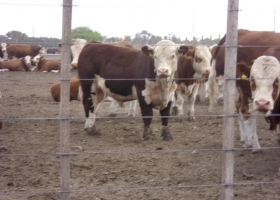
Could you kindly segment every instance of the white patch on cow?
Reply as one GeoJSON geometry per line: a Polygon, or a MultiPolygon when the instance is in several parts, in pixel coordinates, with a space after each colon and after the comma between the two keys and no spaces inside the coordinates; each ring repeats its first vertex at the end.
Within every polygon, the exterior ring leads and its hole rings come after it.
{"type": "Polygon", "coordinates": [[[194,78],[202,78],[203,75],[208,74],[209,74],[211,67],[210,63],[212,57],[208,47],[203,45],[198,45],[200,46],[196,46],[194,54],[193,65],[193,67],[195,71],[194,78]],[[200,59],[200,62],[197,62],[195,58],[200,59]]]}
{"type": "Polygon", "coordinates": [[[37,66],[39,62],[42,57],[43,56],[39,54],[37,55],[32,59],[36,66],[37,66]]]}
{"type": "Polygon", "coordinates": [[[58,71],[60,70],[51,70],[51,72],[56,73],[60,72],[58,71]]]}
{"type": "Polygon", "coordinates": [[[9,71],[9,69],[0,69],[0,71],[4,72],[5,71],[9,71]]]}
{"type": "Polygon", "coordinates": [[[1,46],[0,44],[2,52],[5,53],[6,51],[7,44],[5,43],[1,43],[1,46]]]}
{"type": "MultiPolygon", "coordinates": [[[[259,56],[255,61],[252,66],[250,76],[254,78],[254,80],[256,87],[255,91],[252,91],[253,103],[253,109],[256,110],[261,110],[265,112],[269,112],[273,109],[274,105],[274,101],[272,97],[273,89],[273,84],[276,78],[280,79],[280,66],[279,62],[275,57],[271,56],[259,56]]],[[[280,84],[278,84],[278,90],[277,95],[279,91],[280,84]]]]}
{"type": "Polygon", "coordinates": [[[211,112],[213,111],[214,104],[216,103],[217,85],[216,87],[216,67],[215,69],[216,63],[216,59],[213,59],[211,65],[211,70],[210,70],[208,82],[209,82],[209,106],[208,111],[211,112]]]}
{"type": "Polygon", "coordinates": [[[147,79],[145,79],[145,90],[142,91],[142,96],[144,96],[145,101],[148,105],[152,103],[153,104],[155,109],[161,110],[167,107],[168,102],[173,100],[176,88],[177,88],[177,84],[168,80],[164,79],[160,80],[161,79],[157,79],[157,81],[151,81],[147,79]]]}
{"type": "Polygon", "coordinates": [[[26,64],[30,71],[31,71],[32,68],[31,63],[31,57],[29,56],[25,56],[24,59],[25,64],[26,64]]]}
{"type": "Polygon", "coordinates": [[[132,87],[132,94],[127,96],[123,96],[118,94],[116,94],[110,91],[110,88],[107,88],[105,85],[105,79],[104,79],[98,75],[95,75],[96,81],[94,81],[92,89],[92,91],[96,91],[95,85],[97,82],[98,87],[100,87],[104,93],[105,93],[109,96],[113,98],[117,101],[118,101],[120,105],[124,102],[127,101],[135,100],[137,99],[137,95],[135,86],[132,87]]]}
{"type": "Polygon", "coordinates": [[[71,63],[71,64],[73,67],[77,67],[78,59],[81,52],[84,46],[86,45],[87,41],[85,39],[81,39],[77,38],[72,40],[73,44],[71,47],[71,51],[73,59],[71,63]]]}

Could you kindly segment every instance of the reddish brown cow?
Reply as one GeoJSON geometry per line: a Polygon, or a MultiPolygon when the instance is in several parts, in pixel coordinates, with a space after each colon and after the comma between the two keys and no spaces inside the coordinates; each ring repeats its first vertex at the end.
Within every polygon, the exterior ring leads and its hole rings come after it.
{"type": "Polygon", "coordinates": [[[23,58],[15,60],[11,60],[5,61],[0,62],[0,70],[3,71],[21,71],[25,72],[26,71],[30,71],[31,67],[31,58],[30,56],[26,56],[23,58]]]}
{"type": "Polygon", "coordinates": [[[37,55],[33,60],[35,64],[37,67],[38,71],[43,72],[56,72],[60,71],[61,61],[57,60],[46,60],[43,56],[39,55],[37,55]]]}
{"type": "Polygon", "coordinates": [[[41,49],[42,49],[42,46],[35,45],[17,44],[8,44],[6,50],[7,48],[8,59],[12,59],[14,57],[19,58],[24,57],[28,55],[32,57],[34,57],[39,54],[41,49]]]}
{"type": "MultiPolygon", "coordinates": [[[[80,100],[78,95],[79,91],[79,85],[80,87],[79,80],[80,79],[75,79],[70,81],[70,101],[75,100],[80,100]]],[[[59,83],[55,85],[51,88],[51,94],[54,100],[58,102],[60,102],[60,86],[61,84],[59,83]]]]}
{"type": "MultiPolygon", "coordinates": [[[[244,30],[240,29],[242,30],[238,30],[238,46],[239,44],[237,55],[237,62],[245,62],[249,66],[253,65],[253,61],[263,54],[264,52],[268,50],[270,46],[280,45],[280,33],[278,33],[267,31],[254,31],[244,30]]],[[[211,112],[216,101],[216,83],[215,81],[216,77],[223,76],[224,74],[225,54],[225,50],[224,45],[225,47],[226,35],[220,41],[215,49],[212,60],[212,68],[210,72],[209,79],[209,84],[210,102],[209,111],[211,112]]]]}
{"type": "Polygon", "coordinates": [[[150,126],[153,114],[153,108],[160,110],[162,125],[161,135],[164,140],[173,140],[168,125],[168,117],[170,113],[171,103],[173,99],[175,90],[177,85],[174,82],[174,75],[177,69],[177,63],[179,55],[187,53],[188,47],[183,45],[175,45],[172,41],[164,40],[158,43],[153,47],[149,46],[145,46],[140,50],[98,43],[85,45],[79,57],[78,64],[78,74],[83,95],[83,104],[86,117],[85,130],[90,134],[101,134],[96,128],[95,122],[98,106],[104,100],[107,95],[112,97],[121,103],[127,101],[138,99],[144,123],[143,139],[148,139],[153,136],[150,126]]]}

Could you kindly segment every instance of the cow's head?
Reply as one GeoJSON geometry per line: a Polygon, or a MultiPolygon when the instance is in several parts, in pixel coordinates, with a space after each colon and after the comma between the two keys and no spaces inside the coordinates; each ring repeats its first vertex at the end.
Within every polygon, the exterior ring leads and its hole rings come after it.
{"type": "Polygon", "coordinates": [[[263,112],[270,115],[270,112],[273,108],[276,100],[279,94],[279,90],[280,66],[279,61],[275,57],[271,56],[261,56],[255,60],[251,69],[250,83],[252,92],[253,100],[253,109],[259,111],[263,112]]]}
{"type": "Polygon", "coordinates": [[[192,59],[193,59],[193,67],[195,71],[195,73],[194,77],[200,78],[204,75],[208,75],[210,71],[211,67],[211,60],[212,56],[210,51],[208,47],[204,45],[200,45],[195,47],[192,59]]]}
{"type": "Polygon", "coordinates": [[[43,57],[43,56],[39,54],[35,56],[32,60],[35,64],[37,66],[40,61],[43,57]]]}
{"type": "Polygon", "coordinates": [[[40,45],[41,48],[39,52],[39,54],[46,54],[46,48],[41,46],[40,45]]]}
{"type": "Polygon", "coordinates": [[[72,39],[71,41],[72,43],[71,47],[71,51],[73,59],[71,63],[71,64],[73,68],[77,68],[78,60],[80,54],[83,48],[87,42],[85,39],[81,39],[77,38],[78,39],[72,39]]]}
{"type": "Polygon", "coordinates": [[[7,44],[5,43],[1,43],[0,47],[3,53],[7,52],[6,51],[7,44]]]}
{"type": "Polygon", "coordinates": [[[151,56],[154,60],[155,73],[157,77],[162,78],[173,78],[175,73],[177,69],[177,65],[178,57],[183,55],[188,51],[188,47],[184,45],[179,45],[172,42],[168,40],[163,40],[159,42],[153,47],[149,46],[144,46],[142,47],[142,51],[147,55],[151,56]]]}
{"type": "Polygon", "coordinates": [[[24,62],[28,68],[28,71],[31,71],[32,66],[31,63],[31,58],[28,54],[28,56],[26,56],[22,58],[24,62]]]}

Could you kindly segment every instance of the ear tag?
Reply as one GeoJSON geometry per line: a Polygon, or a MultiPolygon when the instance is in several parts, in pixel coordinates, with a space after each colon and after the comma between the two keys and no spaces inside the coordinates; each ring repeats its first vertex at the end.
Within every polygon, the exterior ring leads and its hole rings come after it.
{"type": "Polygon", "coordinates": [[[179,53],[179,56],[183,56],[183,53],[179,53]]]}
{"type": "Polygon", "coordinates": [[[152,57],[153,55],[153,53],[149,52],[149,56],[152,57]]]}
{"type": "Polygon", "coordinates": [[[192,58],[192,56],[187,56],[187,59],[191,60],[192,58]]]}
{"type": "Polygon", "coordinates": [[[244,74],[242,74],[241,77],[243,79],[247,79],[248,77],[244,74]]]}

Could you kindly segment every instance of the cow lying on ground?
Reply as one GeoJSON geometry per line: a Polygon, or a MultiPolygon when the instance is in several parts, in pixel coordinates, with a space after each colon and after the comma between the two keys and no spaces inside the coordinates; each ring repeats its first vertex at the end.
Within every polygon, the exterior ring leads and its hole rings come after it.
{"type": "Polygon", "coordinates": [[[24,57],[28,55],[32,57],[34,57],[40,53],[41,53],[42,47],[42,46],[35,45],[17,44],[8,44],[6,50],[7,48],[8,59],[12,59],[13,57],[18,58],[24,57]]]}
{"type": "Polygon", "coordinates": [[[274,107],[275,102],[279,95],[280,87],[279,81],[280,75],[280,64],[277,58],[273,56],[261,56],[256,59],[251,68],[245,62],[241,62],[237,64],[237,77],[241,79],[236,81],[237,89],[239,93],[239,96],[237,104],[237,111],[240,115],[238,120],[240,129],[240,138],[244,143],[244,147],[247,148],[252,147],[254,152],[260,148],[256,127],[256,121],[258,113],[263,113],[267,116],[270,114],[274,107]],[[250,80],[247,78],[250,77],[250,80]]]}
{"type": "MultiPolygon", "coordinates": [[[[57,60],[49,60],[45,59],[42,55],[38,55],[36,56],[32,59],[34,62],[36,66],[38,71],[43,72],[59,72],[60,70],[61,65],[61,61],[57,60]]],[[[32,69],[33,71],[36,69],[32,69]]]]}
{"type": "Polygon", "coordinates": [[[26,71],[30,71],[31,69],[31,58],[30,56],[26,56],[20,59],[14,60],[12,60],[4,61],[0,62],[0,71],[21,71],[25,72],[26,71]]]}
{"type": "Polygon", "coordinates": [[[0,58],[4,59],[5,54],[6,52],[6,48],[7,44],[5,43],[1,43],[0,46],[0,58]]]}
{"type": "Polygon", "coordinates": [[[209,74],[210,68],[211,54],[208,47],[203,45],[199,45],[189,49],[186,55],[180,57],[178,61],[178,68],[176,74],[175,73],[176,82],[178,86],[175,93],[175,99],[172,110],[172,114],[181,117],[183,116],[184,95],[188,96],[191,105],[188,113],[190,122],[191,121],[195,120],[194,113],[194,108],[195,100],[200,84],[200,80],[204,75],[209,74]]]}
{"type": "Polygon", "coordinates": [[[59,52],[58,48],[48,48],[46,52],[48,54],[55,54],[59,53],[59,52]]]}
{"type": "MultiPolygon", "coordinates": [[[[245,62],[248,66],[252,66],[254,60],[260,56],[271,46],[280,45],[280,33],[278,33],[267,31],[258,31],[238,30],[238,45],[239,45],[237,53],[237,62],[245,62]]],[[[214,51],[213,57],[211,65],[212,65],[211,70],[209,76],[209,86],[210,100],[209,111],[212,112],[214,104],[216,103],[216,93],[217,95],[216,88],[217,90],[216,83],[216,77],[223,76],[224,74],[225,52],[225,48],[226,35],[220,41],[214,51]]]]}
{"type": "Polygon", "coordinates": [[[130,101],[138,98],[141,111],[144,123],[143,139],[149,139],[152,135],[152,130],[150,126],[153,114],[153,108],[160,110],[162,125],[161,137],[165,140],[172,140],[168,125],[168,118],[174,93],[177,85],[174,82],[174,76],[177,69],[177,64],[179,53],[185,54],[188,50],[188,46],[183,46],[175,45],[172,41],[164,40],[157,43],[154,47],[148,46],[143,46],[141,50],[97,43],[85,45],[79,57],[78,64],[78,74],[83,95],[83,104],[86,117],[85,130],[90,134],[100,134],[95,125],[95,120],[98,113],[98,105],[105,99],[106,95],[110,96],[120,102],[130,101]]]}

